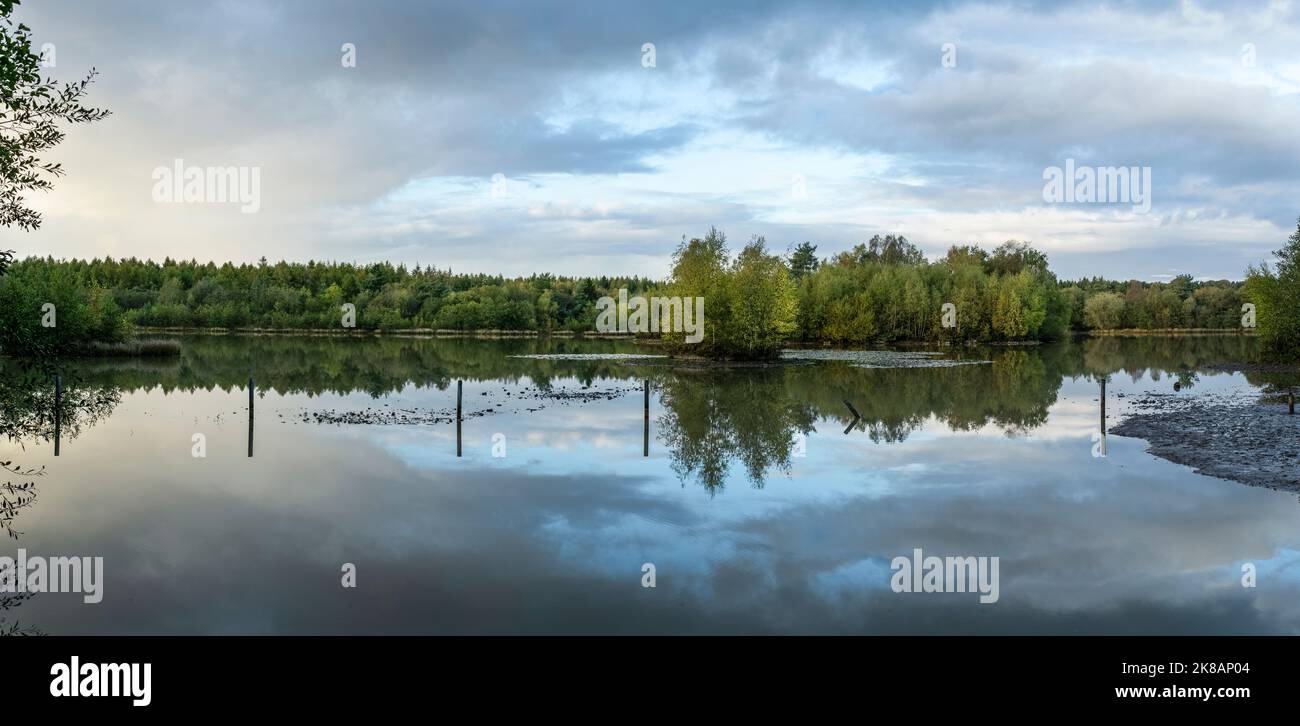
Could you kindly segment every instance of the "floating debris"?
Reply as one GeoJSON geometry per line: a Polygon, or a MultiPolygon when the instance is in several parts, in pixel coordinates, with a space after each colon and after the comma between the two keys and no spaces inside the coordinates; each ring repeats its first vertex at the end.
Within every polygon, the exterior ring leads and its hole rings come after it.
{"type": "MultiPolygon", "coordinates": [[[[485,408],[475,411],[463,411],[462,420],[500,413],[533,413],[544,409],[545,405],[527,406],[526,401],[554,402],[560,405],[579,404],[616,399],[631,393],[638,393],[643,390],[638,386],[622,386],[610,388],[596,388],[588,384],[575,388],[561,386],[544,389],[534,386],[526,386],[516,391],[502,390],[508,400],[521,406],[510,411],[503,410],[506,402],[490,400],[482,403],[485,408]]],[[[356,410],[303,410],[293,415],[296,420],[305,423],[344,425],[431,425],[455,423],[455,409],[396,408],[387,402],[379,406],[356,410]]],[[[481,391],[480,396],[492,396],[495,392],[481,391]]]]}
{"type": "Polygon", "coordinates": [[[863,351],[841,350],[816,350],[788,349],[781,352],[782,360],[817,361],[837,361],[849,363],[855,367],[868,368],[934,368],[972,365],[991,364],[989,360],[962,360],[939,358],[944,353],[923,351],[895,351],[877,350],[863,351]]]}
{"type": "Polygon", "coordinates": [[[612,400],[631,393],[639,393],[643,389],[639,386],[610,388],[606,389],[595,389],[586,386],[576,389],[570,389],[566,387],[554,388],[545,390],[534,388],[527,388],[517,397],[564,402],[579,402],[583,403],[602,400],[612,400]]]}
{"type": "MultiPolygon", "coordinates": [[[[369,408],[359,410],[345,411],[327,410],[305,411],[298,414],[298,419],[305,423],[341,425],[428,425],[455,423],[455,409],[445,410],[395,409],[369,408]]],[[[462,415],[462,420],[475,418],[497,412],[490,409],[476,411],[465,411],[462,415]]]]}
{"type": "Polygon", "coordinates": [[[516,355],[508,356],[512,358],[532,359],[541,360],[582,361],[617,360],[658,359],[670,357],[666,355],[647,354],[613,353],[598,353],[594,354],[536,354],[516,355]]]}

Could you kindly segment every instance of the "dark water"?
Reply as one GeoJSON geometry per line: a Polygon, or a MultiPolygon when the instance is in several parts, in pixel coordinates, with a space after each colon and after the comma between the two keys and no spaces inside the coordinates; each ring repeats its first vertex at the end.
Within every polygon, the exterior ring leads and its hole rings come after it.
{"type": "Polygon", "coordinates": [[[194,337],[179,362],[102,361],[66,367],[59,457],[53,457],[50,390],[7,376],[1,461],[45,471],[36,481],[32,500],[13,512],[4,554],[104,556],[103,602],[86,605],[77,594],[42,593],[0,615],[50,634],[101,633],[1221,633],[1296,632],[1300,625],[1300,506],[1295,495],[1209,478],[1144,453],[1144,442],[1110,435],[1100,456],[1099,378],[1107,377],[1107,412],[1113,424],[1136,392],[1183,386],[1180,395],[1251,394],[1264,380],[1196,368],[1251,356],[1251,341],[1234,338],[1097,340],[1051,346],[960,352],[967,365],[919,365],[917,360],[820,361],[758,368],[673,369],[660,360],[572,360],[511,357],[536,354],[654,353],[623,342],[194,337]],[[977,593],[896,593],[890,588],[891,560],[920,548],[926,555],[999,557],[999,599],[981,604],[977,593]],[[257,379],[255,457],[248,458],[247,378],[257,379]],[[457,378],[465,380],[461,456],[453,422],[457,378]],[[356,565],[356,588],[341,587],[343,562],[356,565]],[[1242,564],[1256,568],[1256,587],[1242,587],[1242,564]],[[319,423],[349,413],[376,423],[319,423]],[[648,441],[641,385],[651,385],[648,441]],[[643,587],[643,564],[654,564],[655,588],[643,587]],[[206,436],[206,457],[194,457],[194,434],[206,436]]]}

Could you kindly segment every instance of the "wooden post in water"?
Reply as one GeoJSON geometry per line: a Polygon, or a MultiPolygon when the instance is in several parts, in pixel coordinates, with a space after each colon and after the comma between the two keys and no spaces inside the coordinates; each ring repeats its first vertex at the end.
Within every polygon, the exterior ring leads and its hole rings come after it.
{"type": "Polygon", "coordinates": [[[862,418],[860,413],[856,409],[850,401],[846,399],[842,399],[843,402],[854,416],[854,418],[845,429],[843,433],[847,435],[861,422],[862,418]]]}
{"type": "Polygon", "coordinates": [[[1106,424],[1106,379],[1103,377],[1100,382],[1100,430],[1103,437],[1107,434],[1106,424]]]}
{"type": "Polygon", "coordinates": [[[60,456],[61,432],[61,375],[55,375],[54,420],[54,456],[60,456]]]}
{"type": "Polygon", "coordinates": [[[457,384],[456,428],[457,440],[457,457],[462,457],[462,438],[461,434],[462,430],[462,407],[463,381],[458,379],[457,384]]]}
{"type": "Polygon", "coordinates": [[[248,415],[248,451],[247,456],[251,459],[254,455],[254,414],[255,398],[254,399],[255,388],[254,379],[250,376],[248,383],[248,394],[249,398],[248,405],[249,410],[248,415]]]}
{"type": "Polygon", "coordinates": [[[1289,415],[1295,415],[1295,398],[1294,391],[1289,391],[1288,396],[1289,412],[1288,410],[1289,415]]]}
{"type": "Polygon", "coordinates": [[[644,415],[643,440],[643,457],[648,457],[649,451],[649,415],[650,403],[649,382],[647,378],[643,383],[644,391],[644,403],[643,407],[644,415]]]}

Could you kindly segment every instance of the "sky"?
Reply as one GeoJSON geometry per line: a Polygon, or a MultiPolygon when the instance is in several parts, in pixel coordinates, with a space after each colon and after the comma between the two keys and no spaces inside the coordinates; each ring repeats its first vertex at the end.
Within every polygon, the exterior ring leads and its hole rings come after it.
{"type": "Polygon", "coordinates": [[[180,2],[27,0],[15,12],[53,63],[46,73],[67,82],[98,69],[88,102],[113,112],[104,122],[74,128],[49,158],[66,167],[54,190],[28,199],[45,217],[39,231],[0,230],[0,248],[56,257],[115,257],[420,263],[460,272],[666,276],[677,244],[717,226],[735,249],[760,234],[775,253],[809,240],[825,258],[879,234],[904,234],[933,260],[952,245],[1024,240],[1045,251],[1059,277],[1238,279],[1286,241],[1300,213],[1300,2],[1020,3],[950,2],[562,2],[180,2]],[[1150,169],[1149,210],[1111,198],[1092,202],[1049,200],[1044,175],[1070,161],[1077,167],[1150,169]],[[259,178],[257,204],[221,203],[209,188],[201,201],[160,201],[158,173],[181,166],[243,169],[259,178]]]}

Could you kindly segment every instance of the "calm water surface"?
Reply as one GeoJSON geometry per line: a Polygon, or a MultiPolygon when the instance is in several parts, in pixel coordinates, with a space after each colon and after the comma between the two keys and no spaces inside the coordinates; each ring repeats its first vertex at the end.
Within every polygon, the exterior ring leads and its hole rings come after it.
{"type": "Polygon", "coordinates": [[[1107,414],[1115,423],[1134,394],[1183,382],[1182,396],[1253,392],[1262,381],[1197,366],[1249,357],[1251,341],[1234,338],[1099,340],[1040,347],[962,351],[956,366],[867,358],[720,370],[672,368],[663,361],[515,357],[654,352],[622,342],[212,337],[186,337],[179,362],[103,361],[71,365],[63,371],[68,401],[57,459],[40,412],[6,411],[10,424],[27,416],[23,436],[0,443],[0,459],[44,469],[32,504],[16,515],[4,554],[104,556],[104,602],[88,606],[75,594],[41,594],[1,615],[51,634],[110,633],[1255,633],[1300,631],[1300,506],[1295,495],[1209,478],[1147,454],[1143,441],[1109,435],[1099,458],[1099,377],[1107,377],[1107,414]],[[926,554],[1000,557],[1000,599],[981,605],[976,594],[897,594],[889,588],[890,560],[920,547],[926,554]],[[256,378],[255,457],[248,458],[247,378],[256,378]],[[461,456],[453,422],[457,378],[465,380],[461,456]],[[357,588],[340,587],[342,563],[356,564],[357,588]],[[1243,562],[1257,567],[1257,588],[1241,587],[1243,562]],[[655,564],[656,588],[642,588],[642,564],[655,564]],[[648,443],[640,386],[651,384],[648,443]],[[193,457],[194,434],[206,436],[206,458],[193,457]],[[349,413],[374,423],[321,423],[349,413]]]}

